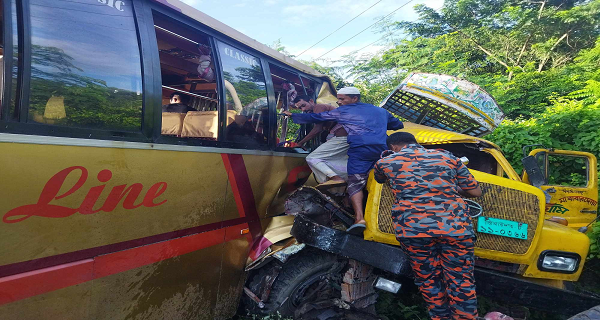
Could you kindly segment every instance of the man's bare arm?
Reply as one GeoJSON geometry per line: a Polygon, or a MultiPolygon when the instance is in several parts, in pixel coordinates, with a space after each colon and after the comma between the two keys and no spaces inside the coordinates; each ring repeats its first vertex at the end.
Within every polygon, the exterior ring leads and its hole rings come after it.
{"type": "Polygon", "coordinates": [[[316,136],[320,134],[323,130],[323,124],[321,123],[317,123],[319,124],[315,124],[312,130],[299,142],[297,143],[301,146],[302,146],[316,136]]]}
{"type": "Polygon", "coordinates": [[[479,185],[474,189],[466,190],[464,190],[459,187],[458,190],[461,195],[468,198],[474,198],[479,197],[482,195],[482,191],[479,185]]]}

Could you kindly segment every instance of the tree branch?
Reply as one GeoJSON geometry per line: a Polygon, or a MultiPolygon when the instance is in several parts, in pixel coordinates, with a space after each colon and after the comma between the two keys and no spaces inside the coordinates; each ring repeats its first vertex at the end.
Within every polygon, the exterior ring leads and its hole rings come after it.
{"type": "Polygon", "coordinates": [[[550,54],[558,45],[562,40],[566,38],[571,30],[569,30],[559,38],[550,49],[544,58],[541,60],[537,71],[540,72],[542,72],[541,71],[547,62],[550,56],[550,54]]]}
{"type": "MultiPolygon", "coordinates": [[[[530,33],[522,47],[518,57],[515,64],[517,66],[519,66],[520,60],[522,57],[529,41],[532,36],[530,33]]],[[[508,81],[510,81],[512,77],[513,73],[513,71],[510,71],[508,77],[508,81]]]]}
{"type": "Polygon", "coordinates": [[[473,42],[478,48],[489,56],[508,69],[509,67],[505,62],[501,60],[495,55],[483,47],[475,40],[460,30],[453,26],[449,24],[448,24],[451,28],[457,32],[473,42]]]}

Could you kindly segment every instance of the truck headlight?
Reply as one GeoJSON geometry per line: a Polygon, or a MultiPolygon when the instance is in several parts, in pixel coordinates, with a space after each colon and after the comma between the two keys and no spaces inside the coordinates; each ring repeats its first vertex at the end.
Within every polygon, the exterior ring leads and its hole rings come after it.
{"type": "Polygon", "coordinates": [[[538,269],[544,271],[563,273],[575,273],[578,269],[581,258],[579,254],[571,252],[567,252],[546,250],[542,252],[538,260],[538,269]]]}
{"type": "Polygon", "coordinates": [[[378,289],[387,291],[393,293],[397,293],[400,289],[402,285],[399,283],[380,277],[379,277],[375,283],[375,287],[378,289]]]}

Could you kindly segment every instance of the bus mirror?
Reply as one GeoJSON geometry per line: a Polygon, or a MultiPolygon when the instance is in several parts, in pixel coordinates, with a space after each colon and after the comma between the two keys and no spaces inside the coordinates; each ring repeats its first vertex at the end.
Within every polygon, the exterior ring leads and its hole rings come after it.
{"type": "Polygon", "coordinates": [[[541,170],[535,157],[533,156],[527,156],[522,159],[522,163],[525,170],[528,176],[530,182],[532,186],[539,187],[546,183],[544,175],[541,170]]]}

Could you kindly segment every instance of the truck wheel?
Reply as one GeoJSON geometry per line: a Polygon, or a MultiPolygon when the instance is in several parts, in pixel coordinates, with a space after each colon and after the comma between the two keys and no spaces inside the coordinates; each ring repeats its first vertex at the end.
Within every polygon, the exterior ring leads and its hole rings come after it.
{"type": "Polygon", "coordinates": [[[569,320],[599,320],[600,318],[600,306],[597,306],[592,308],[578,314],[568,319],[569,320]]]}
{"type": "MultiPolygon", "coordinates": [[[[256,303],[244,295],[244,301],[247,311],[252,314],[274,314],[278,312],[283,316],[293,316],[296,309],[306,302],[315,302],[320,299],[335,298],[340,298],[339,286],[341,282],[340,268],[336,268],[339,264],[336,256],[313,250],[308,250],[290,258],[283,266],[277,278],[273,284],[270,295],[262,309],[258,308],[256,303]]],[[[258,294],[261,278],[269,273],[269,267],[265,267],[253,276],[248,284],[249,289],[258,294]]]]}

